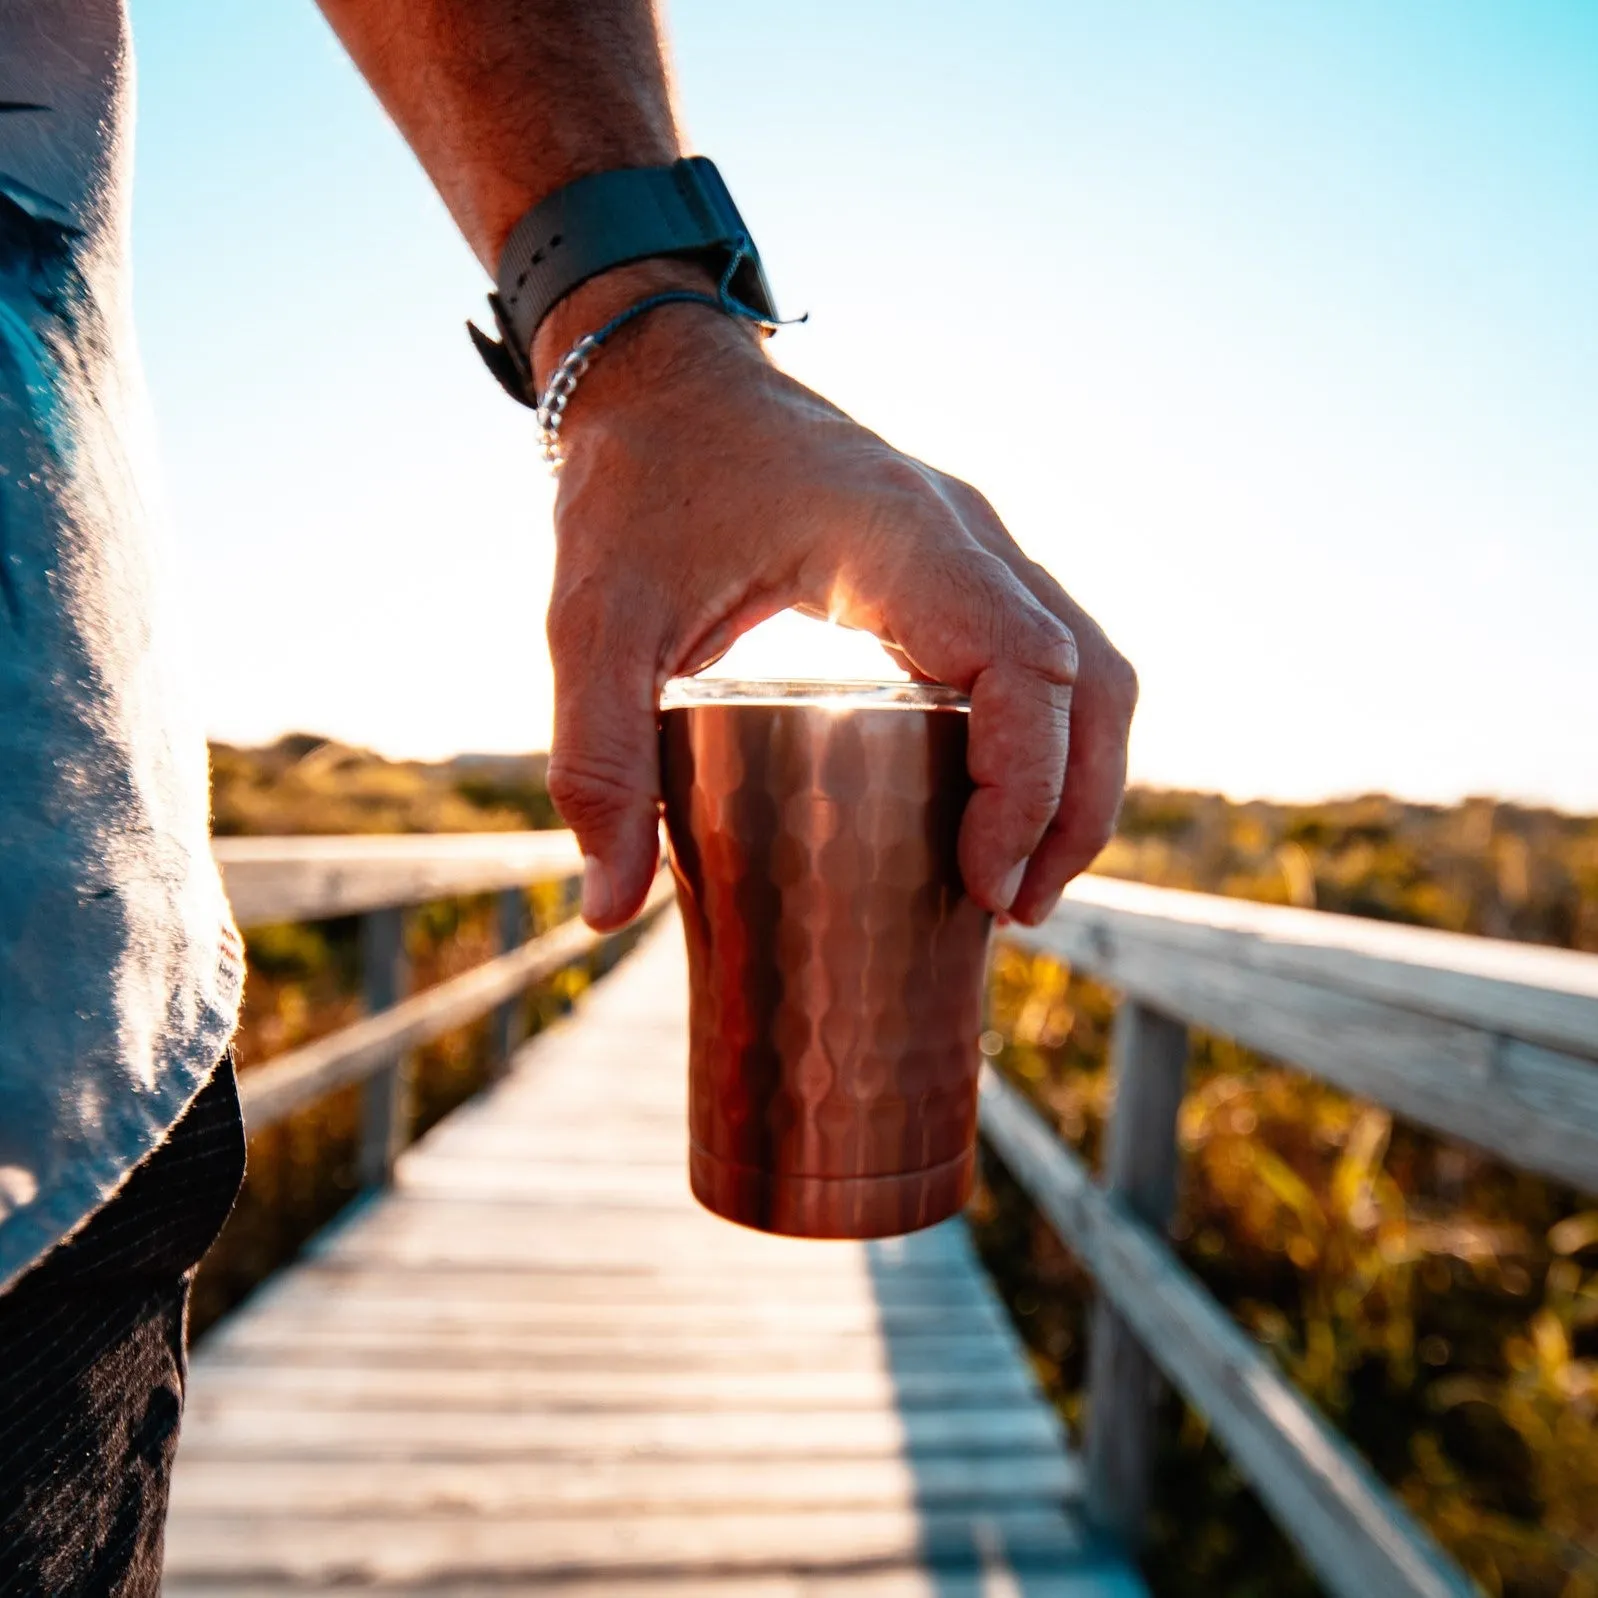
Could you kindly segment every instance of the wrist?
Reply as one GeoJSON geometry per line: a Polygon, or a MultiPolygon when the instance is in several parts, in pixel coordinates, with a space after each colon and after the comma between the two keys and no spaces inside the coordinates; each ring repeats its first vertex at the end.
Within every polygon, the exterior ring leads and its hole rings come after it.
{"type": "MultiPolygon", "coordinates": [[[[685,370],[722,357],[764,362],[759,325],[704,304],[681,302],[656,307],[621,329],[595,357],[566,414],[561,437],[568,443],[591,420],[639,395],[650,395],[685,370]]],[[[536,330],[530,352],[535,383],[543,390],[563,357],[584,337],[648,296],[679,289],[715,297],[720,281],[710,268],[688,260],[657,258],[616,267],[589,280],[557,303],[536,330]]]]}

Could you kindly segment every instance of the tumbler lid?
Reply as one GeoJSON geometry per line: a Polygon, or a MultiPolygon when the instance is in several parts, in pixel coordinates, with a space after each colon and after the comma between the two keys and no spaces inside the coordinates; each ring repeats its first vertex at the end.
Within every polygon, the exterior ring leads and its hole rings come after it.
{"type": "Polygon", "coordinates": [[[727,678],[681,677],[669,680],[661,691],[661,711],[704,705],[790,706],[844,711],[869,708],[970,711],[970,701],[964,693],[944,685],[906,681],[744,680],[727,678]]]}

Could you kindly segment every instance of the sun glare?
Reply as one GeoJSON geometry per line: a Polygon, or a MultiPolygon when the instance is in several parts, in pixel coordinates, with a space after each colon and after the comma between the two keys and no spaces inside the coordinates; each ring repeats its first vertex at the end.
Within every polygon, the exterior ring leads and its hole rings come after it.
{"type": "Polygon", "coordinates": [[[907,681],[908,677],[871,634],[806,617],[789,609],[767,620],[743,635],[721,659],[700,675],[710,677],[752,680],[831,681],[907,681]]]}

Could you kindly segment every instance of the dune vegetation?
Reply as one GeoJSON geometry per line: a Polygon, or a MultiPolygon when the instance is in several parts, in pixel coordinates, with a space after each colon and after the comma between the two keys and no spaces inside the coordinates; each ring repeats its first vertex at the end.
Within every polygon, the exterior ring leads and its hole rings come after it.
{"type": "MultiPolygon", "coordinates": [[[[1598,1198],[1573,1192],[1401,1124],[1387,1114],[1217,1037],[1196,1036],[1180,1130],[1183,1175],[1175,1237],[1182,1257],[1490,1593],[1527,1598],[1587,1598],[1598,1585],[1598,1198]]],[[[1371,797],[1314,805],[1234,804],[1216,796],[1134,790],[1099,871],[1154,883],[1598,952],[1598,821],[1476,800],[1445,809],[1371,797]]],[[[1192,1412],[1166,1400],[1149,1569],[1157,1593],[1281,1597],[1318,1590],[1192,1412]]],[[[1106,1059],[1114,996],[1048,960],[1000,950],[991,995],[991,1024],[1004,1041],[998,1064],[1094,1163],[1114,1091],[1106,1059]]],[[[976,1210],[979,1241],[1053,1398],[1073,1425],[1082,1421],[1085,1312],[1092,1286],[993,1159],[976,1210]]]]}

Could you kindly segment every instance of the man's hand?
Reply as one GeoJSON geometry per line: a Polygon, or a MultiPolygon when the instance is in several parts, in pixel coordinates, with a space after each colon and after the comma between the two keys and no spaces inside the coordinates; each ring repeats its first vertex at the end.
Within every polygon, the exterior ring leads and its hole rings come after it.
{"type": "MultiPolygon", "coordinates": [[[[1136,696],[1135,674],[1094,623],[1041,568],[1026,558],[976,491],[904,456],[769,364],[749,331],[703,307],[657,309],[599,355],[573,399],[562,431],[568,455],[556,506],[557,562],[548,626],[556,677],[556,718],[549,790],[587,856],[582,914],[601,929],[620,925],[638,910],[657,864],[657,700],[665,679],[704,666],[751,625],[791,605],[876,634],[913,674],[966,690],[972,701],[969,762],[976,789],[961,829],[960,861],[969,892],[985,907],[1035,923],[1109,839],[1124,784],[1127,734],[1136,696]]],[[[603,301],[626,303],[662,281],[637,268],[584,291],[592,321],[603,301]]],[[[538,336],[536,366],[547,373],[561,352],[555,328],[538,336]]],[[[551,320],[576,329],[585,312],[574,305],[551,320]]]]}
{"type": "MultiPolygon", "coordinates": [[[[707,663],[746,628],[789,605],[876,633],[914,673],[967,690],[972,700],[969,765],[976,785],[959,844],[967,888],[983,906],[1036,922],[1109,837],[1124,782],[1127,732],[1137,691],[1131,668],[1050,576],[1024,556],[978,493],[901,455],[768,364],[749,329],[703,307],[666,306],[621,333],[584,377],[561,430],[570,455],[557,503],[558,564],[549,621],[558,695],[550,790],[588,855],[583,914],[600,928],[617,927],[639,908],[657,861],[656,695],[664,679],[707,663]]],[[[485,269],[492,275],[511,228],[528,208],[574,178],[615,167],[662,165],[681,155],[652,0],[320,0],[322,9],[421,161],[485,269]]],[[[576,339],[649,290],[671,286],[714,287],[702,271],[657,261],[620,269],[590,282],[556,306],[535,337],[534,371],[545,379],[576,339]]]]}

